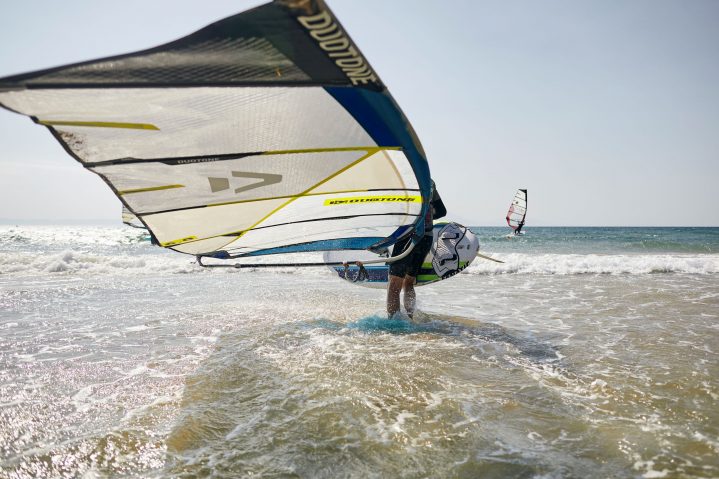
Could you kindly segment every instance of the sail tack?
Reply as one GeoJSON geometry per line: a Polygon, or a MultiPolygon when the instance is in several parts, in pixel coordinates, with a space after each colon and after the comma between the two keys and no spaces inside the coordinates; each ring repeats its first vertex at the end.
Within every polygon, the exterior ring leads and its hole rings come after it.
{"type": "Polygon", "coordinates": [[[372,68],[323,1],[278,0],[220,21],[180,40],[144,51],[0,79],[0,106],[28,116],[50,131],[70,155],[106,182],[128,211],[149,228],[159,245],[184,253],[225,258],[289,252],[368,248],[389,245],[420,226],[430,188],[429,169],[421,146],[411,126],[372,68]]]}
{"type": "Polygon", "coordinates": [[[527,208],[527,189],[519,189],[516,193],[514,197],[507,213],[506,219],[509,226],[513,230],[515,234],[519,234],[525,223],[527,208]]]}

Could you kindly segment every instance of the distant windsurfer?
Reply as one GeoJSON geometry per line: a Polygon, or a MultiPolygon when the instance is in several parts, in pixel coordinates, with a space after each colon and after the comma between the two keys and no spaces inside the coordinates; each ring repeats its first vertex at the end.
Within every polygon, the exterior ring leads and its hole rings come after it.
{"type": "MultiPolygon", "coordinates": [[[[416,298],[414,287],[415,282],[424,260],[432,245],[433,239],[433,220],[446,216],[447,212],[442,200],[437,191],[433,180],[430,204],[425,219],[425,229],[424,234],[414,248],[407,256],[396,262],[390,264],[389,278],[387,296],[387,311],[390,318],[400,310],[400,292],[404,289],[404,305],[407,315],[411,318],[414,314],[416,298]]],[[[392,256],[397,256],[403,252],[411,245],[412,237],[407,238],[395,244],[392,256]]]]}
{"type": "Polygon", "coordinates": [[[527,189],[518,189],[513,199],[506,216],[506,220],[509,227],[513,230],[513,234],[507,235],[507,239],[523,234],[522,229],[525,223],[527,210],[527,199],[528,201],[527,189]]]}

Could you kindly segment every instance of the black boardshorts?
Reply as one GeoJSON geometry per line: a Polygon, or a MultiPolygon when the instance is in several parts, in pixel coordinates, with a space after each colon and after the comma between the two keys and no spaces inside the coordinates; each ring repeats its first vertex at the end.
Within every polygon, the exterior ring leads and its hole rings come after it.
{"type": "MultiPolygon", "coordinates": [[[[401,277],[408,275],[416,278],[427,254],[431,248],[433,240],[433,236],[429,235],[425,235],[408,255],[402,259],[390,264],[389,275],[401,277]]],[[[400,255],[410,245],[411,239],[410,237],[395,244],[392,255],[392,257],[400,255]]]]}

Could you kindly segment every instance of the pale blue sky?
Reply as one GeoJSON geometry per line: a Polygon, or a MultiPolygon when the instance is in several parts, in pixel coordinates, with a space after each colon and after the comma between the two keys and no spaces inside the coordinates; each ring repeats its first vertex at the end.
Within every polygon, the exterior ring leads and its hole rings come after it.
{"type": "MultiPolygon", "coordinates": [[[[492,1],[328,0],[328,3],[393,94],[416,129],[428,155],[431,170],[452,217],[472,225],[503,225],[507,207],[517,188],[529,188],[528,228],[534,225],[686,225],[719,226],[715,189],[719,174],[719,0],[498,0],[492,1]]],[[[80,0],[46,1],[5,3],[0,9],[0,76],[143,49],[174,40],[215,21],[264,2],[244,1],[127,0],[122,2],[80,0]]],[[[3,110],[0,114],[0,220],[119,220],[120,203],[102,181],[71,159],[49,133],[26,118],[3,110]]]]}

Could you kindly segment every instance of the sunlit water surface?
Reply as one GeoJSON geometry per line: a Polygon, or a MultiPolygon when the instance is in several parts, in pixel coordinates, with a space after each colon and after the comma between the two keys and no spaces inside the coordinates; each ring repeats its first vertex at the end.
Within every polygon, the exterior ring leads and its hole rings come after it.
{"type": "Polygon", "coordinates": [[[510,242],[499,229],[479,229],[484,251],[506,261],[504,265],[479,260],[458,277],[418,289],[420,314],[413,321],[385,319],[383,292],[346,283],[325,269],[243,270],[202,270],[189,257],[151,247],[138,231],[117,227],[0,226],[0,477],[358,477],[556,478],[571,477],[719,477],[719,232],[714,228],[685,233],[693,247],[681,244],[682,231],[538,229],[510,242]]]}

